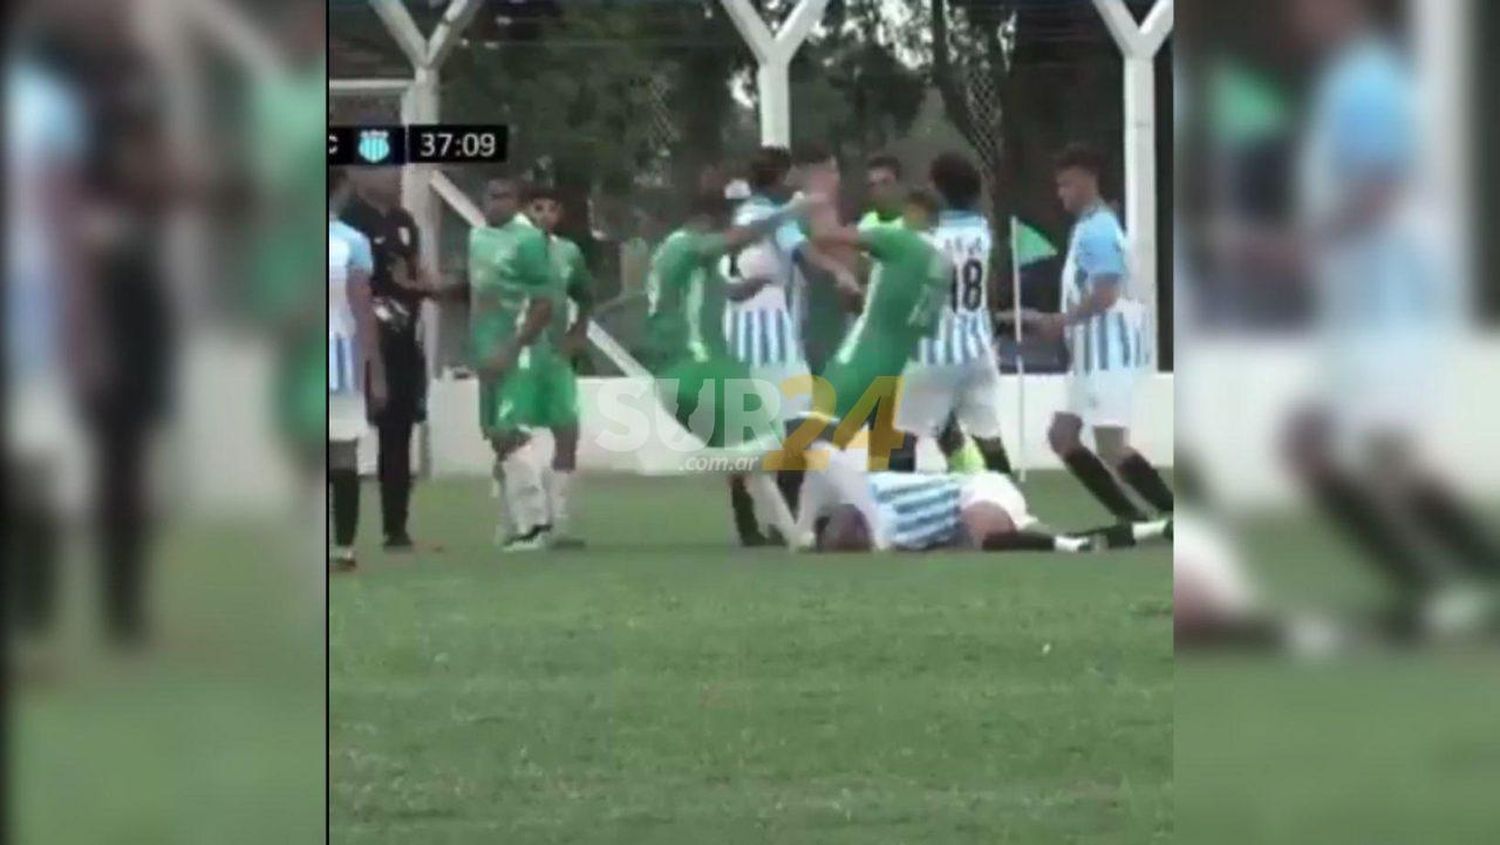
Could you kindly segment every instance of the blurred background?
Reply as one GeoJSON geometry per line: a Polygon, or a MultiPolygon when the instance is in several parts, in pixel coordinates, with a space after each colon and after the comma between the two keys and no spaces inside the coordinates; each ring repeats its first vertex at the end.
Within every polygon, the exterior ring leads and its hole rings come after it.
{"type": "Polygon", "coordinates": [[[323,841],[325,690],[322,476],[322,346],[308,369],[296,352],[323,321],[323,125],[326,107],[322,3],[197,0],[52,0],[17,4],[7,37],[6,496],[6,702],[11,711],[10,830],[16,842],[323,841]],[[288,368],[311,375],[302,381],[275,378],[288,368]]]}
{"type": "Polygon", "coordinates": [[[1279,0],[1268,4],[1180,2],[1181,43],[1176,62],[1178,480],[1195,495],[1181,513],[1176,543],[1177,695],[1175,740],[1179,838],[1195,842],[1463,842],[1491,840],[1500,826],[1491,796],[1500,768],[1496,658],[1500,457],[1494,433],[1500,287],[1495,282],[1493,70],[1496,4],[1450,0],[1279,0]]]}

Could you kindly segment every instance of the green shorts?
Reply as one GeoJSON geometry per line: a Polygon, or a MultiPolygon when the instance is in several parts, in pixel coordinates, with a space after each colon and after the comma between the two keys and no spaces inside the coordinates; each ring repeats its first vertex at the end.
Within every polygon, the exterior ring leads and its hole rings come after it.
{"type": "Polygon", "coordinates": [[[682,425],[712,447],[735,445],[771,432],[775,420],[754,396],[746,398],[751,376],[749,369],[738,360],[726,357],[712,357],[707,359],[679,359],[658,371],[657,391],[661,401],[682,425]],[[727,410],[731,404],[750,405],[747,414],[731,419],[727,410]],[[709,408],[699,408],[704,402],[712,402],[709,408]],[[733,391],[729,389],[734,382],[739,382],[733,391]]]}
{"type": "Polygon", "coordinates": [[[479,418],[481,430],[487,437],[529,428],[554,429],[577,427],[579,420],[578,388],[576,375],[568,361],[549,353],[533,354],[498,383],[481,379],[480,389],[479,418]]]}
{"type": "Polygon", "coordinates": [[[883,469],[890,450],[902,440],[894,425],[902,373],[909,353],[899,348],[872,343],[855,350],[855,354],[831,361],[822,375],[827,388],[815,391],[813,410],[818,417],[837,421],[837,426],[825,435],[841,448],[849,444],[861,430],[869,430],[871,437],[869,445],[873,467],[883,469]]]}

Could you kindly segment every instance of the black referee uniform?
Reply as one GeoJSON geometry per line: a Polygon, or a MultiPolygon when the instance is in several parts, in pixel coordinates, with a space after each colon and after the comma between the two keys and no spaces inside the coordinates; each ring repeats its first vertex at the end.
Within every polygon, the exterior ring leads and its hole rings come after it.
{"type": "Polygon", "coordinates": [[[383,209],[363,197],[355,196],[340,217],[343,221],[369,238],[375,259],[371,284],[380,337],[380,352],[385,366],[389,400],[380,412],[370,409],[369,418],[379,435],[378,466],[385,542],[388,547],[407,547],[411,543],[407,528],[412,479],[410,455],[414,427],[426,420],[426,360],[416,332],[423,293],[402,286],[397,279],[416,281],[421,254],[420,234],[413,217],[398,205],[383,209]]]}

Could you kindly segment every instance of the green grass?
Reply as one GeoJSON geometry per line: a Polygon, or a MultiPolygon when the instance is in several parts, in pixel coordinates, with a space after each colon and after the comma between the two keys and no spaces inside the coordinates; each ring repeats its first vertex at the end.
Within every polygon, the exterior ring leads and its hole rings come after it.
{"type": "MultiPolygon", "coordinates": [[[[330,588],[331,820],[333,842],[619,843],[1064,842],[1128,843],[1169,840],[1172,832],[1172,665],[1168,549],[1096,557],[945,555],[819,558],[733,549],[721,480],[584,478],[578,486],[581,534],[592,543],[588,552],[503,557],[490,545],[494,506],[481,484],[447,482],[419,488],[413,525],[422,541],[445,543],[445,550],[397,558],[364,548],[360,574],[335,579],[330,588]]],[[[1041,475],[1027,487],[1037,513],[1058,525],[1084,526],[1101,518],[1068,479],[1041,475]]]]}

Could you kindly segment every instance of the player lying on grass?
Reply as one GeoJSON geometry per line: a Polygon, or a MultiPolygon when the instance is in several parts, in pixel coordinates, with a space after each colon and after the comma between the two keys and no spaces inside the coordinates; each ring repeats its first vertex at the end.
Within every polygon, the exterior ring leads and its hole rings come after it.
{"type": "Polygon", "coordinates": [[[895,472],[868,472],[865,461],[855,453],[845,452],[824,443],[812,448],[815,469],[805,475],[797,526],[797,547],[822,552],[893,551],[919,552],[940,549],[966,549],[992,551],[1080,552],[1130,547],[1147,540],[1171,537],[1171,520],[1119,525],[1073,534],[1049,532],[1030,514],[1024,496],[1007,475],[995,472],[971,474],[926,474],[895,472]]]}

